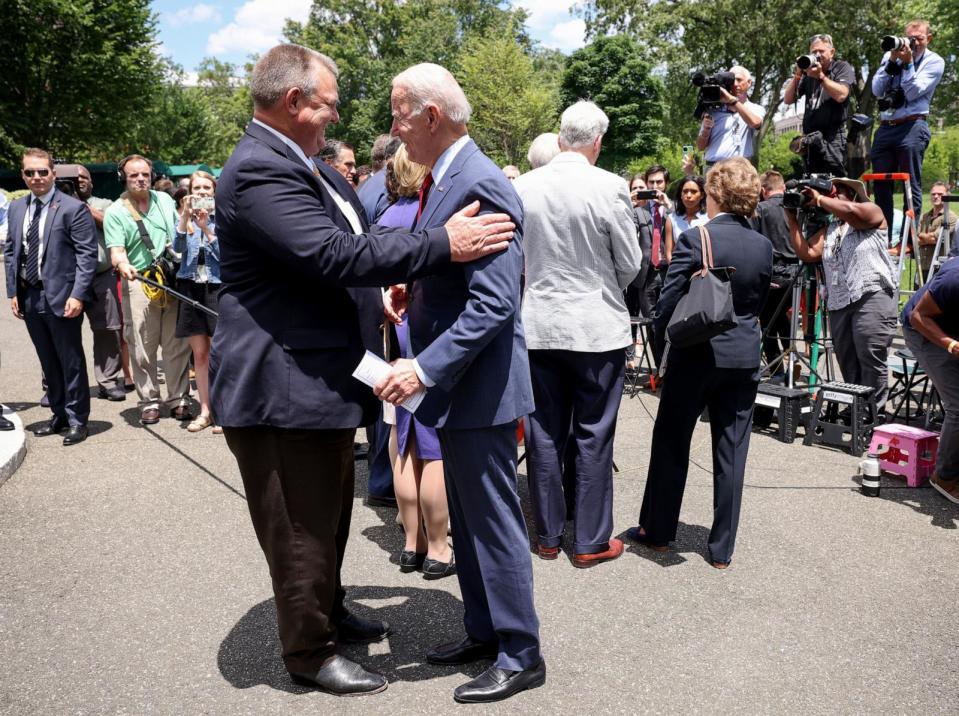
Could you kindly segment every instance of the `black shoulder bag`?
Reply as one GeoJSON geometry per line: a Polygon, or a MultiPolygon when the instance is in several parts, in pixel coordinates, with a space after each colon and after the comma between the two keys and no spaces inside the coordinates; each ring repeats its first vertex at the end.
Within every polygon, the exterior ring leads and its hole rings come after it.
{"type": "Polygon", "coordinates": [[[684,347],[700,344],[735,327],[737,322],[735,317],[730,279],[736,267],[714,267],[710,237],[706,226],[700,225],[699,230],[702,248],[702,269],[693,274],[689,281],[687,292],[680,298],[667,326],[667,340],[670,345],[684,347]]]}

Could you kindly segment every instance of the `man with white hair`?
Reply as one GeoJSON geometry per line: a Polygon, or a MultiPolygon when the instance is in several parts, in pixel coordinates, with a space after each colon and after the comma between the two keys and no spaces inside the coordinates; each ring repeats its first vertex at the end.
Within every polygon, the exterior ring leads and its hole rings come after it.
{"type": "Polygon", "coordinates": [[[700,151],[705,150],[704,159],[708,167],[719,161],[735,157],[753,158],[756,152],[756,134],[762,123],[766,110],[748,100],[748,92],[752,84],[752,77],[748,70],[740,66],[734,66],[729,70],[735,77],[732,95],[724,88],[720,88],[720,96],[724,107],[718,111],[704,114],[700,131],[695,144],[700,151]]]}
{"type": "Polygon", "coordinates": [[[560,151],[558,143],[558,134],[550,132],[538,135],[533,141],[530,146],[527,156],[531,169],[536,169],[546,164],[554,158],[560,151]]]}
{"type": "Polygon", "coordinates": [[[267,561],[273,585],[283,662],[295,682],[338,695],[369,694],[387,689],[388,680],[337,653],[337,643],[379,641],[391,632],[386,621],[362,618],[347,611],[340,574],[349,531],[354,492],[353,439],[357,425],[371,423],[380,407],[371,392],[351,375],[366,352],[381,346],[382,301],[379,286],[422,274],[449,271],[452,262],[468,261],[504,248],[513,226],[503,214],[469,218],[469,211],[458,213],[442,226],[414,233],[368,228],[355,192],[345,178],[330,166],[310,160],[324,145],[327,124],[338,122],[337,66],[329,57],[299,45],[287,44],[274,47],[257,61],[250,81],[255,116],[226,164],[217,187],[217,230],[223,287],[219,300],[219,320],[210,358],[211,403],[239,468],[255,532],[267,561]]]}
{"type": "Polygon", "coordinates": [[[537,533],[537,552],[541,559],[557,559],[566,523],[563,465],[569,441],[575,444],[574,532],[569,549],[574,567],[587,568],[621,556],[624,542],[611,537],[613,526],[613,444],[624,379],[625,350],[632,342],[629,313],[622,293],[640,271],[641,258],[628,186],[624,179],[595,166],[609,122],[604,112],[592,102],[580,101],[564,110],[558,141],[561,152],[546,165],[522,176],[513,184],[523,202],[525,215],[526,286],[522,314],[526,332],[536,411],[529,416],[527,438],[530,492],[537,533]]]}
{"type": "Polygon", "coordinates": [[[429,63],[412,66],[393,79],[391,99],[394,132],[404,141],[410,160],[432,168],[421,188],[417,230],[439,226],[462,207],[478,204],[483,212],[498,211],[509,215],[516,225],[516,238],[503,253],[418,279],[406,290],[392,288],[387,313],[395,321],[408,304],[410,341],[415,358],[397,360],[390,375],[374,389],[379,398],[398,404],[425,388],[425,396],[415,412],[418,421],[436,428],[442,451],[457,571],[464,604],[465,639],[431,649],[426,658],[432,664],[453,665],[491,658],[495,663],[475,679],[453,690],[457,702],[496,702],[545,683],[545,665],[540,653],[539,624],[533,600],[531,563],[524,517],[517,491],[516,421],[533,410],[527,351],[519,308],[523,252],[520,240],[523,213],[519,198],[502,171],[479,150],[466,131],[472,109],[458,83],[446,69],[429,63]]]}

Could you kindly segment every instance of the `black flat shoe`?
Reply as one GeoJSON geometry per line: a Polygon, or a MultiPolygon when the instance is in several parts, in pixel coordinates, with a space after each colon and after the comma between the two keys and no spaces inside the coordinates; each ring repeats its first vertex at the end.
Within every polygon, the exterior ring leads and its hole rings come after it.
{"type": "Polygon", "coordinates": [[[123,388],[117,387],[109,389],[100,386],[98,390],[98,398],[105,399],[109,401],[118,402],[126,400],[126,392],[123,388]]]}
{"type": "Polygon", "coordinates": [[[85,425],[76,425],[70,427],[69,431],[63,440],[63,446],[69,446],[81,443],[88,437],[88,427],[85,425]]]}
{"type": "Polygon", "coordinates": [[[32,431],[36,437],[43,437],[59,433],[69,427],[67,419],[54,416],[48,423],[32,431]]]}
{"type": "Polygon", "coordinates": [[[656,542],[650,539],[648,535],[641,532],[641,527],[630,527],[626,533],[626,537],[632,541],[637,542],[645,546],[654,551],[661,552],[665,552],[669,550],[668,543],[656,542]]]}
{"type": "Polygon", "coordinates": [[[546,676],[545,663],[542,659],[539,664],[533,668],[520,671],[511,671],[492,666],[475,679],[455,689],[453,694],[454,700],[460,703],[485,703],[499,701],[506,699],[525,690],[536,688],[545,684],[546,676]]]}
{"type": "Polygon", "coordinates": [[[0,416],[0,431],[11,431],[15,429],[15,424],[7,418],[0,416]]]}
{"type": "Polygon", "coordinates": [[[384,691],[388,686],[388,682],[385,677],[377,673],[369,671],[360,665],[337,654],[333,659],[314,674],[290,673],[291,679],[297,684],[318,689],[337,696],[359,696],[373,694],[384,691]]]}
{"type": "Polygon", "coordinates": [[[428,558],[425,559],[422,566],[423,575],[424,579],[431,580],[435,580],[454,575],[456,574],[455,556],[452,549],[449,562],[443,562],[428,558]]]}
{"type": "Polygon", "coordinates": [[[349,614],[337,624],[337,641],[344,643],[353,643],[360,644],[381,641],[391,633],[391,627],[386,621],[373,619],[364,619],[353,614],[349,614]]]}
{"type": "Polygon", "coordinates": [[[367,498],[367,505],[371,506],[397,508],[397,503],[395,497],[370,495],[367,498]]]}
{"type": "Polygon", "coordinates": [[[422,568],[426,557],[426,553],[417,553],[414,551],[402,551],[399,561],[400,571],[404,573],[408,573],[416,571],[422,568]]]}
{"type": "Polygon", "coordinates": [[[427,662],[436,665],[461,665],[485,659],[495,659],[498,653],[498,642],[483,642],[475,640],[469,636],[465,636],[461,641],[441,645],[428,651],[426,656],[427,662]]]}

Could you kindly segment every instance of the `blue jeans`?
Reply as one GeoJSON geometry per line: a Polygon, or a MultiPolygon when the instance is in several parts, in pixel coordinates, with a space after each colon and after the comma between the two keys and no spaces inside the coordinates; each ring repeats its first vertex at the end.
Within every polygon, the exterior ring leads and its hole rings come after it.
{"type": "MultiPolygon", "coordinates": [[[[924,154],[932,137],[927,122],[921,119],[895,126],[880,126],[874,135],[870,156],[872,164],[872,171],[877,173],[908,172],[910,176],[912,200],[916,218],[921,216],[922,197],[921,180],[921,170],[924,154]]],[[[883,211],[888,227],[893,227],[893,182],[876,182],[874,186],[875,201],[883,211]]]]}

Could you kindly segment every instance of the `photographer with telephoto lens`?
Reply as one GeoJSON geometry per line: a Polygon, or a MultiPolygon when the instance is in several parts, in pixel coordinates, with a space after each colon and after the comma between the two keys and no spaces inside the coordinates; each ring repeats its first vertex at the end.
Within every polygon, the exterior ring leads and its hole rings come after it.
{"type": "MultiPolygon", "coordinates": [[[[920,217],[922,204],[921,171],[924,154],[932,136],[927,121],[932,97],[944,71],[944,59],[927,47],[933,36],[927,21],[914,19],[905,27],[905,37],[886,36],[880,44],[885,53],[880,66],[872,79],[872,93],[879,99],[880,125],[873,138],[871,150],[872,169],[876,173],[909,172],[914,213],[920,217]]],[[[874,189],[876,202],[881,208],[888,224],[893,225],[893,182],[875,182],[874,189]]]]}
{"type": "MultiPolygon", "coordinates": [[[[190,176],[189,195],[184,197],[172,248],[183,256],[177,276],[177,290],[214,312],[218,310],[217,299],[221,283],[219,265],[219,246],[215,231],[215,214],[214,195],[216,188],[216,178],[201,169],[190,176]]],[[[188,432],[199,432],[213,425],[209,399],[209,358],[212,338],[216,325],[216,317],[181,300],[178,305],[175,337],[188,340],[194,357],[194,369],[201,412],[187,425],[188,432]]],[[[215,426],[213,432],[223,432],[215,426]]]]}
{"type": "Polygon", "coordinates": [[[835,176],[846,175],[845,164],[846,137],[845,126],[851,85],[856,81],[854,69],[847,61],[836,59],[832,37],[827,34],[816,34],[810,39],[809,54],[797,58],[795,73],[785,89],[784,104],[794,104],[801,96],[806,98],[802,129],[804,136],[810,140],[803,142],[805,156],[804,167],[807,174],[829,174],[835,176]]]}
{"type": "Polygon", "coordinates": [[[705,152],[704,159],[708,168],[718,161],[740,156],[752,159],[756,152],[755,138],[766,113],[764,108],[748,100],[748,93],[753,81],[749,71],[740,66],[734,66],[728,71],[734,78],[731,92],[721,86],[715,88],[718,92],[720,105],[703,114],[701,128],[696,143],[698,149],[705,152]]]}
{"type": "Polygon", "coordinates": [[[805,200],[803,207],[814,207],[831,215],[836,219],[818,231],[807,241],[803,236],[797,217],[797,210],[785,203],[792,245],[799,259],[806,262],[822,262],[824,277],[822,285],[830,318],[831,332],[836,356],[845,382],[874,388],[877,408],[881,417],[888,394],[887,355],[896,327],[896,272],[887,250],[887,224],[878,206],[869,200],[862,181],[845,178],[832,179],[832,195],[826,194],[807,184],[801,189],[805,200]]]}

